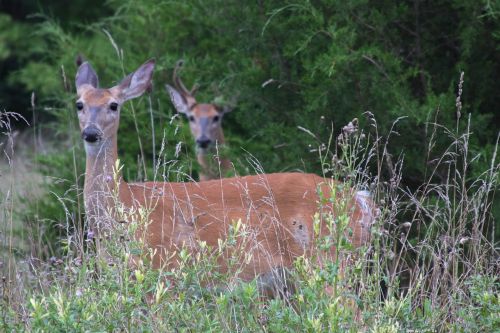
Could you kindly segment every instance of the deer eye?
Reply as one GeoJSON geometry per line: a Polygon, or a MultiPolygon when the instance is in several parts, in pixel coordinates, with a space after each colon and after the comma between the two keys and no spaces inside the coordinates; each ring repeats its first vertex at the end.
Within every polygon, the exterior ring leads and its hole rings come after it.
{"type": "Polygon", "coordinates": [[[195,120],[194,116],[189,116],[188,118],[190,122],[194,122],[195,120]]]}
{"type": "Polygon", "coordinates": [[[219,116],[215,116],[214,115],[213,120],[214,123],[219,121],[220,117],[219,116]]]}
{"type": "Polygon", "coordinates": [[[109,106],[110,110],[115,111],[117,111],[118,107],[118,104],[116,102],[112,102],[109,106]]]}
{"type": "Polygon", "coordinates": [[[79,111],[83,110],[84,106],[82,102],[76,102],[76,107],[78,111],[79,111]]]}

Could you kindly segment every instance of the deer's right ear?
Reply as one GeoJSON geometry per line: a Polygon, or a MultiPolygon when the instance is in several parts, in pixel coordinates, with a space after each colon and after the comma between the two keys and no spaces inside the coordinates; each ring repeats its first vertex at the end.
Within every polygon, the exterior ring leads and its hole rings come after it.
{"type": "Polygon", "coordinates": [[[189,107],[187,102],[179,92],[175,89],[169,85],[167,83],[166,87],[172,102],[178,113],[187,114],[189,113],[189,107]]]}
{"type": "Polygon", "coordinates": [[[155,65],[155,59],[151,59],[139,67],[136,71],[130,74],[121,81],[118,86],[113,87],[112,89],[118,89],[122,99],[125,101],[141,96],[144,92],[150,88],[154,69],[155,65]]]}
{"type": "Polygon", "coordinates": [[[97,74],[96,73],[92,67],[88,62],[83,62],[79,67],[76,75],[75,82],[77,92],[80,90],[83,85],[87,84],[93,87],[94,88],[98,88],[99,83],[97,74]]]}

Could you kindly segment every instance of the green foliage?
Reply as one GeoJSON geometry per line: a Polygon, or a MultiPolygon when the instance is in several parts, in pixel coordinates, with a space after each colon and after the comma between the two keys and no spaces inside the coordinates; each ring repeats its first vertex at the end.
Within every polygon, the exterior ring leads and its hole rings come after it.
{"type": "Polygon", "coordinates": [[[476,276],[472,276],[466,283],[467,289],[465,295],[461,293],[459,302],[462,306],[459,310],[459,315],[462,319],[461,323],[453,327],[456,331],[471,331],[492,332],[496,330],[500,327],[500,282],[498,277],[476,276]],[[468,303],[472,301],[474,305],[471,307],[463,305],[468,303]]]}
{"type": "MultiPolygon", "coordinates": [[[[30,61],[13,79],[52,103],[61,98],[61,65],[66,69],[67,88],[71,86],[75,70],[74,59],[80,51],[89,59],[100,75],[104,86],[109,86],[150,57],[158,59],[152,105],[156,133],[160,135],[173,111],[163,86],[170,81],[171,70],[179,57],[186,59],[185,82],[200,84],[199,101],[211,101],[220,96],[239,95],[238,109],[225,120],[227,136],[235,155],[242,155],[241,148],[251,152],[269,172],[296,169],[317,172],[321,169],[315,162],[315,156],[307,153],[307,143],[314,143],[295,127],[302,126],[321,136],[329,135],[331,121],[336,129],[368,109],[376,114],[382,134],[388,133],[393,118],[407,116],[398,129],[400,136],[393,143],[393,150],[407,155],[408,183],[414,184],[425,172],[425,153],[421,144],[429,121],[438,121],[448,127],[455,125],[455,93],[460,71],[465,71],[463,118],[470,112],[476,137],[471,150],[485,155],[484,144],[493,142],[495,131],[493,110],[498,103],[493,73],[499,72],[498,63],[493,61],[494,42],[500,32],[494,9],[476,1],[445,1],[427,4],[418,2],[386,3],[319,1],[274,1],[245,5],[238,1],[144,1],[110,1],[107,5],[115,14],[87,23],[84,30],[64,29],[50,19],[38,24],[35,36],[44,41],[44,54],[40,61],[30,61]]],[[[143,143],[146,157],[152,154],[150,120],[144,103],[136,114],[137,130],[130,119],[130,111],[125,109],[122,132],[135,131],[143,143]]],[[[122,134],[120,146],[126,159],[137,165],[138,140],[124,140],[122,134]]],[[[173,131],[167,131],[168,142],[188,139],[174,138],[173,131]]],[[[188,158],[193,154],[190,148],[180,159],[188,158]]],[[[446,148],[447,142],[440,142],[439,147],[446,148]]],[[[236,166],[243,172],[245,166],[236,166]]]]}
{"type": "MultiPolygon", "coordinates": [[[[495,249],[485,239],[497,241],[500,227],[492,228],[500,213],[493,194],[498,187],[497,142],[500,98],[498,48],[500,38],[499,3],[486,0],[394,1],[279,0],[242,3],[235,0],[193,0],[189,1],[111,0],[102,5],[97,1],[72,1],[71,6],[52,2],[36,7],[33,1],[22,1],[27,9],[44,13],[23,21],[0,13],[0,107],[20,113],[30,119],[35,131],[57,142],[57,148],[38,155],[37,162],[47,180],[47,194],[24,213],[30,225],[44,225],[40,238],[49,245],[64,243],[53,250],[35,253],[40,257],[63,256],[64,262],[36,268],[40,275],[20,284],[17,302],[9,298],[9,284],[0,281],[1,301],[0,330],[79,331],[149,330],[210,331],[354,331],[370,329],[374,332],[423,331],[493,331],[499,327],[499,281],[491,271],[495,249]],[[339,276],[339,260],[320,268],[312,262],[299,260],[291,272],[299,292],[290,300],[264,300],[258,297],[259,280],[243,283],[230,274],[216,274],[216,254],[205,252],[200,258],[182,251],[178,270],[152,272],[146,265],[131,270],[125,258],[141,248],[121,246],[120,233],[109,241],[115,261],[113,267],[88,255],[83,233],[81,189],[83,184],[84,156],[74,108],[75,57],[81,52],[99,74],[102,87],[110,87],[149,58],[156,58],[153,92],[126,104],[121,113],[118,147],[127,181],[150,179],[178,181],[197,178],[198,168],[187,122],[175,114],[163,85],[171,82],[172,69],[179,58],[184,58],[183,80],[189,85],[199,84],[199,102],[224,101],[238,95],[237,109],[223,119],[228,153],[239,174],[299,170],[334,176],[355,187],[375,189],[382,215],[373,229],[373,256],[339,276]],[[358,117],[355,127],[365,128],[365,136],[350,136],[348,123],[358,117]],[[325,294],[326,285],[334,287],[334,295],[325,294]],[[30,96],[35,92],[33,120],[30,96]],[[385,297],[379,281],[387,285],[385,297]]],[[[349,240],[337,232],[317,242],[322,251],[335,244],[344,252],[352,251],[349,240]]],[[[345,216],[331,217],[332,229],[345,227],[345,216]]],[[[220,246],[234,245],[234,237],[220,246]]]]}
{"type": "MultiPolygon", "coordinates": [[[[195,252],[188,248],[179,249],[178,253],[172,253],[176,266],[151,271],[148,263],[149,252],[136,252],[138,243],[132,240],[138,225],[147,221],[147,213],[135,223],[116,226],[111,235],[104,237],[103,245],[110,256],[98,257],[90,253],[84,253],[82,258],[69,256],[61,260],[53,260],[50,266],[38,268],[40,273],[33,282],[36,286],[21,289],[21,300],[0,299],[0,304],[4,310],[0,316],[0,328],[5,331],[19,330],[42,331],[125,331],[242,332],[266,331],[273,332],[357,332],[369,329],[370,332],[397,332],[414,330],[424,332],[446,331],[471,332],[494,332],[499,323],[499,300],[498,277],[486,273],[471,276],[461,283],[457,298],[442,297],[442,303],[434,303],[430,294],[439,291],[424,283],[422,276],[403,294],[391,293],[381,302],[383,291],[380,287],[376,268],[366,269],[370,259],[365,248],[360,248],[353,252],[349,239],[338,241],[349,234],[347,201],[336,201],[342,211],[335,217],[328,213],[320,218],[328,220],[329,234],[319,238],[316,247],[318,255],[326,254],[332,245],[336,247],[336,259],[325,265],[319,265],[315,258],[299,258],[287,276],[288,282],[293,284],[294,293],[282,298],[270,299],[259,296],[259,279],[244,283],[237,278],[244,253],[245,243],[251,235],[241,221],[234,222],[226,239],[220,241],[218,247],[212,249],[200,241],[195,252]],[[218,260],[229,250],[234,251],[227,272],[221,273],[216,270],[218,260]],[[130,265],[130,259],[133,255],[137,258],[135,267],[130,265]]],[[[441,295],[452,295],[448,291],[442,290],[441,295]]],[[[315,224],[320,221],[318,213],[315,224]]]]}

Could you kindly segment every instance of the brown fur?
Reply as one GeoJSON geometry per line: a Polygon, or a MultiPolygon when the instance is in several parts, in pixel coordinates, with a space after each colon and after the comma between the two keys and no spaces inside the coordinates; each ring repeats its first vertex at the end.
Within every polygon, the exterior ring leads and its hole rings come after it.
{"type": "MultiPolygon", "coordinates": [[[[244,253],[252,254],[252,260],[247,264],[242,264],[240,277],[247,280],[278,267],[290,267],[296,258],[303,255],[309,256],[314,247],[313,215],[320,210],[316,189],[321,186],[323,193],[329,193],[329,186],[321,177],[311,174],[283,173],[240,177],[197,183],[164,183],[122,184],[120,188],[120,198],[126,203],[134,202],[136,207],[142,205],[155,207],[149,217],[151,221],[146,232],[148,246],[158,251],[153,261],[153,266],[158,267],[176,265],[175,260],[165,264],[166,252],[172,253],[184,245],[195,249],[200,241],[205,241],[210,246],[217,248],[218,239],[226,239],[229,232],[229,226],[240,219],[250,233],[244,245],[244,253]]],[[[369,238],[369,226],[360,225],[361,215],[360,207],[352,201],[345,210],[351,214],[352,241],[355,247],[363,246],[369,238]]],[[[226,270],[226,259],[234,254],[230,252],[219,261],[221,272],[226,270]]],[[[334,213],[332,206],[324,206],[322,210],[334,213]]],[[[327,227],[321,226],[321,235],[328,233],[327,227]]],[[[347,192],[339,194],[339,200],[350,194],[347,192]]]]}

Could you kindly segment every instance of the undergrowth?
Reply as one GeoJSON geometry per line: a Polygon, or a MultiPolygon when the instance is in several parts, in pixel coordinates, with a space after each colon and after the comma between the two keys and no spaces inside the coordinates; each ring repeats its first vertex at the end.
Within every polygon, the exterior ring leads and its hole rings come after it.
{"type": "MultiPolygon", "coordinates": [[[[96,257],[73,211],[67,210],[67,234],[60,242],[64,249],[58,257],[40,261],[36,251],[20,256],[12,252],[13,223],[2,223],[0,302],[0,330],[5,331],[62,331],[251,332],[342,332],[347,331],[392,332],[419,331],[492,332],[500,327],[499,255],[494,237],[495,222],[490,215],[492,202],[499,180],[499,165],[495,150],[489,169],[476,178],[469,175],[478,156],[470,156],[467,146],[472,132],[446,129],[435,123],[429,123],[428,155],[432,156],[433,139],[444,135],[450,142],[448,151],[436,160],[428,161],[427,177],[419,188],[413,191],[401,185],[404,156],[394,157],[390,152],[391,137],[397,135],[398,119],[386,137],[379,135],[376,121],[371,113],[366,113],[369,128],[361,130],[356,118],[343,128],[339,136],[323,141],[305,128],[300,128],[318,140],[316,150],[326,178],[342,179],[343,183],[332,183],[332,192],[347,187],[370,191],[381,211],[372,229],[370,246],[354,250],[349,237],[347,202],[336,201],[338,215],[315,216],[315,221],[326,220],[331,232],[328,237],[316,237],[317,254],[336,246],[336,258],[321,268],[313,258],[300,257],[292,268],[273,273],[293,283],[277,297],[272,300],[261,296],[258,291],[268,287],[264,276],[250,282],[237,279],[240,263],[248,259],[242,249],[235,251],[227,273],[217,271],[217,260],[230,248],[249,240],[249,232],[241,221],[234,221],[229,234],[214,249],[200,242],[195,253],[186,247],[175,254],[176,265],[157,270],[150,269],[151,254],[135,236],[139,227],[149,221],[147,208],[137,213],[136,223],[116,225],[102,240],[109,256],[96,257]],[[140,258],[135,265],[130,265],[131,258],[140,258]]],[[[9,191],[9,201],[2,192],[2,221],[12,221],[16,199],[9,191]]],[[[3,151],[9,157],[9,121],[14,115],[2,112],[3,151]]],[[[159,161],[155,178],[163,179],[170,170],[168,161],[159,161]]],[[[248,157],[249,164],[257,172],[263,171],[256,160],[248,157]]]]}

